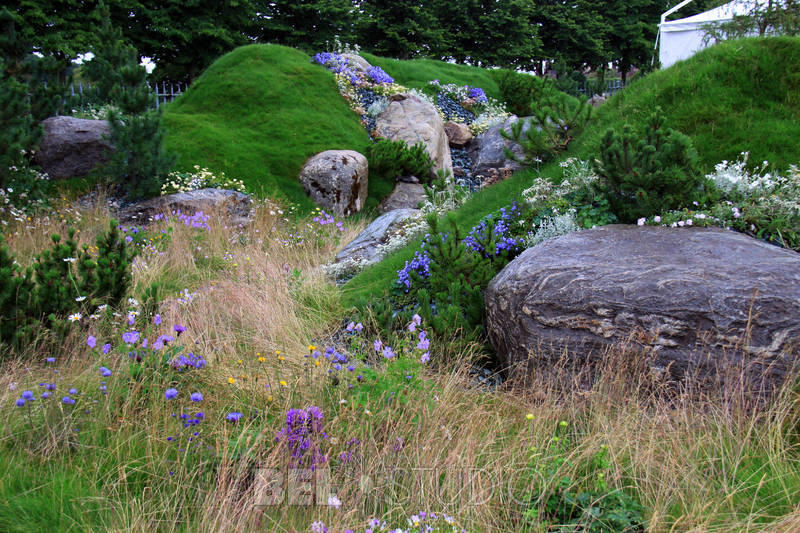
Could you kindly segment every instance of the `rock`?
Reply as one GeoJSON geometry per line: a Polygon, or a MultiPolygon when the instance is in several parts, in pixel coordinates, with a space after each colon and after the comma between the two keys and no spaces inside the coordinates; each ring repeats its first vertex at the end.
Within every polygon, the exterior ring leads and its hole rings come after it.
{"type": "Polygon", "coordinates": [[[121,221],[125,223],[145,223],[154,215],[176,211],[188,214],[193,214],[199,212],[206,214],[224,214],[229,217],[231,223],[236,225],[249,223],[252,209],[252,201],[248,195],[236,191],[211,188],[207,188],[159,197],[132,204],[120,210],[119,215],[121,221]]]}
{"type": "MultiPolygon", "coordinates": [[[[513,172],[521,168],[517,162],[507,158],[503,149],[507,147],[519,157],[523,157],[523,153],[520,147],[516,143],[502,138],[500,134],[501,128],[510,134],[511,125],[519,120],[517,116],[511,116],[502,124],[496,125],[476,137],[470,144],[468,149],[470,158],[472,162],[472,175],[477,176],[487,176],[489,169],[511,168],[513,172]]],[[[526,118],[522,118],[526,122],[523,128],[523,132],[527,131],[529,125],[526,118]]]]}
{"type": "Polygon", "coordinates": [[[514,169],[509,167],[502,167],[498,169],[494,168],[488,168],[487,175],[481,184],[481,187],[488,187],[509,178],[513,173],[514,169]]]}
{"type": "Polygon", "coordinates": [[[432,177],[435,177],[436,171],[442,169],[452,173],[452,164],[449,147],[442,120],[435,107],[413,94],[398,94],[392,96],[386,109],[377,117],[376,130],[377,135],[394,141],[403,140],[410,146],[422,142],[425,146],[434,163],[432,177]]]}
{"type": "Polygon", "coordinates": [[[606,102],[606,96],[596,94],[592,96],[588,103],[594,107],[598,107],[604,103],[606,102]]]}
{"type": "Polygon", "coordinates": [[[348,60],[348,64],[357,72],[366,73],[368,69],[372,67],[372,65],[362,57],[356,54],[344,53],[346,54],[341,54],[342,57],[348,60]]]}
{"type": "Polygon", "coordinates": [[[106,139],[110,133],[110,126],[106,120],[90,120],[64,116],[55,116],[42,121],[44,132],[40,142],[39,148],[34,157],[35,162],[53,179],[61,179],[87,175],[94,168],[108,161],[110,153],[114,148],[106,139]]]}
{"type": "Polygon", "coordinates": [[[403,209],[417,209],[420,203],[426,199],[424,186],[418,183],[416,184],[401,181],[397,183],[392,193],[382,201],[378,208],[379,213],[386,213],[394,210],[403,209]]]}
{"type": "Polygon", "coordinates": [[[386,254],[380,247],[388,242],[390,238],[405,221],[419,213],[417,209],[397,209],[386,213],[377,218],[351,242],[341,251],[337,255],[335,261],[338,263],[348,261],[363,261],[367,264],[376,263],[383,259],[386,254]]]}
{"type": "Polygon", "coordinates": [[[506,366],[523,370],[524,364],[541,367],[564,352],[580,368],[598,361],[605,346],[624,344],[651,354],[650,370],[679,380],[691,375],[700,381],[724,380],[730,370],[738,380],[740,367],[746,368],[754,386],[778,384],[793,365],[791,349],[800,343],[800,255],[735,232],[716,228],[691,229],[613,225],[574,233],[531,247],[503,269],[488,285],[485,295],[489,338],[506,366]]]}
{"type": "Polygon", "coordinates": [[[444,124],[444,129],[450,146],[458,148],[464,147],[466,145],[473,139],[473,135],[468,126],[462,123],[458,123],[450,121],[444,124]]]}
{"type": "Polygon", "coordinates": [[[318,154],[308,159],[301,170],[299,178],[307,194],[319,205],[337,217],[346,216],[356,213],[363,208],[368,193],[368,163],[366,157],[357,152],[349,150],[329,150],[318,154]]]}

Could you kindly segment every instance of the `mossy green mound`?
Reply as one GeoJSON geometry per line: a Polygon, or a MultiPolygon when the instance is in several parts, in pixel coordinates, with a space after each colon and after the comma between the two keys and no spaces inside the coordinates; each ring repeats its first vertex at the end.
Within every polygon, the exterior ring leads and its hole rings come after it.
{"type": "Polygon", "coordinates": [[[275,45],[251,45],[236,49],[218,60],[178,99],[165,109],[164,120],[167,130],[166,147],[179,155],[178,168],[188,170],[195,165],[226,173],[229,177],[242,179],[250,193],[296,203],[301,211],[308,211],[314,207],[298,180],[299,171],[307,158],[321,151],[335,149],[352,149],[363,153],[369,141],[367,133],[339,93],[332,73],[313,63],[308,55],[294,49],[275,45]]]}

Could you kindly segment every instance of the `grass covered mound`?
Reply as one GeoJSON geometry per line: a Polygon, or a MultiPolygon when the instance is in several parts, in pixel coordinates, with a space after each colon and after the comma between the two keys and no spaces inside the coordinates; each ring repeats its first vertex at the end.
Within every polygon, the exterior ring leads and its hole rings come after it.
{"type": "Polygon", "coordinates": [[[800,161],[800,79],[800,38],[772,37],[728,41],[704,50],[696,55],[669,68],[649,75],[619,93],[598,110],[593,121],[573,148],[575,153],[584,158],[591,156],[607,128],[620,130],[625,123],[638,125],[645,121],[655,106],[662,106],[668,125],[692,138],[704,169],[709,171],[722,160],[735,160],[742,151],[749,151],[753,162],[768,161],[778,171],[800,161]]]}
{"type": "Polygon", "coordinates": [[[369,141],[357,115],[351,111],[338,92],[333,75],[311,61],[310,57],[295,49],[273,45],[252,45],[239,48],[217,60],[190,88],[184,95],[166,108],[163,118],[167,129],[166,148],[179,154],[178,169],[188,170],[197,165],[241,179],[251,193],[296,203],[302,211],[309,211],[314,207],[298,180],[299,171],[308,157],[325,150],[350,149],[363,152],[369,141]]]}
{"type": "MultiPolygon", "coordinates": [[[[598,109],[582,134],[560,158],[536,169],[544,178],[561,179],[562,170],[558,163],[568,156],[590,161],[598,157],[601,138],[608,129],[621,130],[626,123],[640,131],[656,107],[661,106],[668,126],[688,135],[699,153],[701,170],[708,173],[721,160],[735,161],[741,152],[748,150],[755,165],[767,159],[773,169],[784,173],[788,166],[800,162],[800,90],[800,38],[783,37],[762,39],[757,38],[726,42],[708,49],[668,69],[650,74],[619,93],[598,109]]],[[[537,173],[523,170],[507,180],[479,192],[453,214],[460,230],[466,233],[484,217],[508,205],[530,186],[537,173]]],[[[343,288],[346,302],[360,307],[371,299],[383,294],[397,279],[397,273],[420,247],[417,241],[357,275],[343,288]]]]}

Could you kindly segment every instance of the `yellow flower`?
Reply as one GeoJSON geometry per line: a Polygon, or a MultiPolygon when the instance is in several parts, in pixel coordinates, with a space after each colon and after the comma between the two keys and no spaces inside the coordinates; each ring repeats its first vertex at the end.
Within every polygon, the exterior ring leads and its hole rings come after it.
{"type": "Polygon", "coordinates": [[[234,384],[236,380],[234,379],[236,378],[230,377],[229,377],[227,381],[228,381],[229,384],[234,384]]]}
{"type": "Polygon", "coordinates": [[[281,351],[280,350],[276,350],[275,353],[276,355],[280,355],[281,353],[281,351]]]}
{"type": "Polygon", "coordinates": [[[262,356],[260,357],[258,357],[258,361],[262,363],[264,363],[266,360],[266,358],[262,356]]]}
{"type": "Polygon", "coordinates": [[[319,360],[315,360],[314,362],[315,366],[320,366],[320,364],[321,364],[319,360]]]}
{"type": "Polygon", "coordinates": [[[533,420],[534,416],[532,413],[528,413],[526,416],[526,419],[530,421],[531,420],[533,420]]]}
{"type": "Polygon", "coordinates": [[[242,359],[241,359],[237,360],[238,365],[239,364],[242,364],[243,363],[242,359]]]}
{"type": "Polygon", "coordinates": [[[286,385],[287,387],[287,382],[284,380],[280,380],[280,385],[285,387],[286,385]]]}
{"type": "Polygon", "coordinates": [[[312,344],[311,343],[308,347],[309,352],[310,351],[313,351],[317,348],[312,344]]]}
{"type": "Polygon", "coordinates": [[[277,358],[279,361],[283,361],[285,360],[284,356],[280,355],[279,354],[277,358]]]}
{"type": "Polygon", "coordinates": [[[268,395],[267,400],[268,402],[272,402],[273,401],[273,397],[272,395],[268,395]]]}

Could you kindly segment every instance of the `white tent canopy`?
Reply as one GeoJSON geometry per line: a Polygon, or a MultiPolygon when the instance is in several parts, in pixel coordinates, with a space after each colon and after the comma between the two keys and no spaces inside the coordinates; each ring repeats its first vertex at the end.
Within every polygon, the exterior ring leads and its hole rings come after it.
{"type": "MultiPolygon", "coordinates": [[[[764,2],[757,0],[735,0],[716,8],[693,16],[664,23],[665,17],[672,13],[675,9],[669,11],[662,15],[662,21],[659,26],[660,46],[659,58],[662,68],[666,68],[680,60],[687,59],[708,45],[705,41],[705,26],[712,24],[731,21],[735,15],[746,15],[750,13],[755,4],[764,2]]],[[[677,5],[676,8],[680,8],[688,2],[677,5]]]]}

